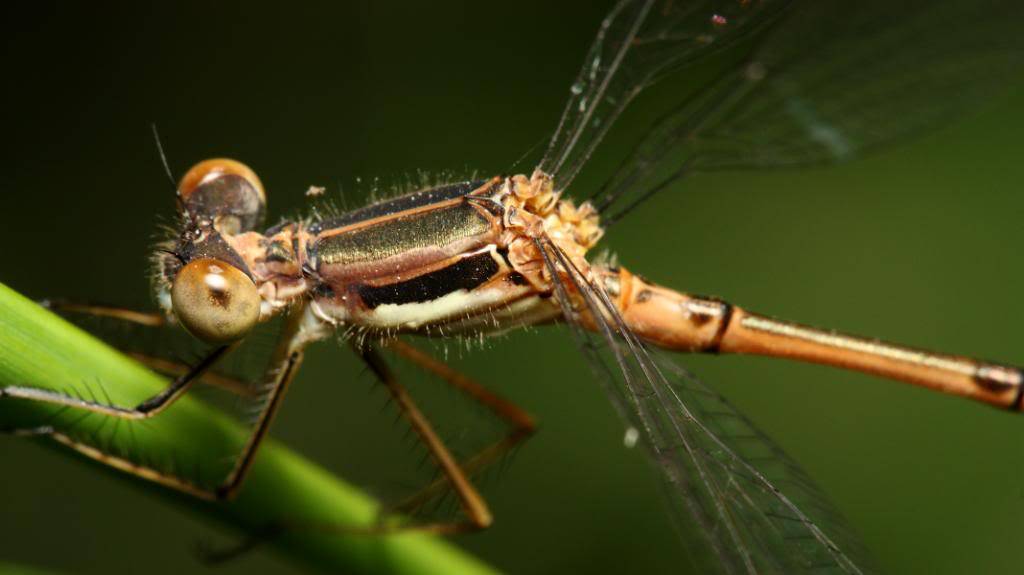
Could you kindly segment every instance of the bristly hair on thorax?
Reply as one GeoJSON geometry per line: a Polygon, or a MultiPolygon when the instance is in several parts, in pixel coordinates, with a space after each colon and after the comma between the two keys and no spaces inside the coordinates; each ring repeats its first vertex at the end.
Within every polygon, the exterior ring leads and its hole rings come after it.
{"type": "Polygon", "coordinates": [[[360,177],[352,177],[350,183],[337,182],[334,188],[317,184],[309,186],[305,192],[308,200],[301,212],[285,218],[290,221],[307,220],[313,222],[327,220],[357,209],[423,190],[457,182],[472,181],[479,178],[479,171],[467,169],[459,170],[445,170],[436,172],[421,170],[399,174],[387,178],[377,177],[367,179],[360,177]]]}

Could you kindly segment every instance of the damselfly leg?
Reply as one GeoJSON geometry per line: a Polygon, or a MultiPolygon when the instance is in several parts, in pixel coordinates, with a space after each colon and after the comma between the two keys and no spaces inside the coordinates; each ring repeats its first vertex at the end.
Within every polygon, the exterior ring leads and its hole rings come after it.
{"type": "Polygon", "coordinates": [[[462,533],[488,528],[493,518],[484,498],[472,483],[472,477],[529,439],[537,428],[532,417],[516,405],[430,355],[398,339],[381,342],[381,347],[395,353],[424,371],[435,375],[444,383],[485,408],[508,425],[510,429],[504,437],[460,461],[451,452],[428,418],[396,376],[377,347],[365,342],[359,344],[352,342],[351,348],[365,363],[376,378],[387,390],[400,412],[433,459],[441,476],[397,504],[385,505],[381,510],[377,526],[359,527],[280,520],[234,546],[204,549],[203,556],[207,562],[219,563],[236,557],[285,534],[309,532],[367,536],[392,534],[411,531],[444,534],[462,533]],[[396,523],[386,521],[393,514],[413,515],[427,503],[437,500],[450,491],[454,492],[465,519],[445,521],[426,521],[406,520],[396,523]]]}
{"type": "Polygon", "coordinates": [[[157,312],[133,309],[124,307],[115,306],[62,299],[47,299],[39,302],[43,307],[62,314],[80,314],[91,316],[108,318],[148,327],[161,327],[167,325],[167,319],[165,315],[157,312]]]}
{"type": "MultiPolygon", "coordinates": [[[[79,315],[98,318],[108,318],[115,321],[151,328],[161,328],[167,325],[166,316],[157,312],[93,303],[74,301],[63,299],[48,299],[40,302],[41,306],[63,315],[70,316],[79,315]]],[[[185,376],[193,368],[186,362],[153,353],[124,349],[124,353],[157,372],[174,377],[185,376]]],[[[214,368],[206,371],[199,376],[198,383],[215,386],[241,396],[253,396],[255,391],[249,383],[221,372],[214,368]]]]}
{"type": "MultiPolygon", "coordinates": [[[[66,409],[73,408],[121,419],[143,419],[157,415],[185,393],[192,384],[206,371],[215,365],[230,349],[227,345],[213,351],[195,366],[174,380],[166,390],[131,408],[102,403],[48,390],[13,386],[0,389],[0,398],[5,397],[50,404],[66,409]]],[[[93,445],[76,439],[69,434],[49,424],[6,430],[10,435],[47,437],[80,453],[89,458],[133,475],[206,500],[218,499],[217,494],[195,483],[192,479],[138,463],[128,458],[115,455],[93,445]]]]}
{"type": "Polygon", "coordinates": [[[20,386],[7,386],[0,389],[0,398],[6,397],[40,402],[80,409],[108,416],[129,419],[144,419],[156,416],[185,394],[192,385],[207,371],[231,351],[231,346],[220,346],[211,352],[193,367],[177,378],[163,391],[145,400],[133,407],[126,407],[107,404],[93,400],[88,400],[52,391],[20,386]]]}
{"type": "Polygon", "coordinates": [[[485,528],[491,524],[493,517],[484,499],[473,485],[455,457],[446,446],[429,421],[406,390],[399,382],[378,352],[372,346],[353,346],[353,348],[378,379],[387,389],[406,420],[427,448],[435,463],[453,487],[458,498],[460,507],[466,515],[466,521],[432,523],[415,526],[419,530],[440,533],[456,533],[485,528]]]}
{"type": "MultiPolygon", "coordinates": [[[[270,365],[265,374],[266,396],[251,433],[228,473],[216,487],[201,486],[193,478],[144,465],[125,457],[113,455],[94,445],[75,439],[70,435],[49,425],[7,430],[12,435],[48,437],[92,459],[145,479],[206,500],[230,499],[237,492],[253,462],[257,449],[264,438],[283,395],[301,364],[302,349],[308,340],[297,336],[301,330],[302,308],[297,308],[287,318],[270,365]]],[[[201,377],[232,351],[235,345],[225,345],[217,347],[183,375],[176,378],[166,390],[130,408],[102,403],[47,390],[13,386],[0,389],[0,397],[52,404],[61,407],[82,410],[120,419],[144,419],[158,415],[181,397],[201,377]]],[[[144,312],[138,315],[119,313],[123,310],[101,306],[79,306],[76,311],[95,312],[119,319],[144,317],[144,312]]]]}
{"type": "MultiPolygon", "coordinates": [[[[477,382],[408,343],[396,339],[385,342],[385,347],[429,373],[436,375],[445,383],[477,402],[507,424],[509,429],[504,437],[460,462],[459,466],[467,476],[471,477],[520,446],[536,432],[536,422],[526,411],[477,382]]],[[[441,477],[415,494],[394,507],[395,511],[406,513],[413,512],[424,504],[440,495],[449,485],[448,477],[441,477]]]]}

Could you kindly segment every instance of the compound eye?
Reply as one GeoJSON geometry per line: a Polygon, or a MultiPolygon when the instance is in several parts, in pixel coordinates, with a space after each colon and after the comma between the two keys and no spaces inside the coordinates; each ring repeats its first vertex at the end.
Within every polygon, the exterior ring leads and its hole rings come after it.
{"type": "Polygon", "coordinates": [[[201,162],[192,167],[181,180],[178,191],[186,209],[195,221],[206,220],[215,225],[220,232],[226,234],[235,234],[252,230],[261,223],[266,205],[266,198],[263,186],[253,170],[238,161],[224,158],[217,158],[201,162]]]}
{"type": "Polygon", "coordinates": [[[190,262],[177,273],[171,285],[171,300],[175,315],[183,326],[194,336],[209,343],[224,344],[236,341],[245,336],[257,323],[260,313],[260,297],[252,280],[236,267],[216,259],[200,258],[190,262]]]}

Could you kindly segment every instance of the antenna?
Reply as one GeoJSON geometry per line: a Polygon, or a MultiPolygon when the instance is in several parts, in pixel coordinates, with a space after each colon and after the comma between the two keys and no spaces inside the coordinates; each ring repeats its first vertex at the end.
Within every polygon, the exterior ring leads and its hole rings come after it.
{"type": "Polygon", "coordinates": [[[171,169],[160,138],[155,121],[151,125],[151,129],[160,160],[164,169],[165,174],[175,192],[176,197],[181,201],[180,194],[171,169]]]}

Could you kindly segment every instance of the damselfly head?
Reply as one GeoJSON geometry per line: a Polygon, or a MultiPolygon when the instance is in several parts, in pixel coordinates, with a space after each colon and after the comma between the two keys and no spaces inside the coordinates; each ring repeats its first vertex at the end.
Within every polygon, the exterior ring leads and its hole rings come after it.
{"type": "Polygon", "coordinates": [[[209,343],[223,344],[238,340],[245,336],[260,319],[261,300],[254,275],[245,260],[226,238],[245,237],[221,233],[210,219],[195,219],[190,216],[184,219],[184,226],[176,242],[169,242],[157,252],[156,261],[158,278],[156,284],[157,298],[164,310],[194,336],[209,343]]]}
{"type": "Polygon", "coordinates": [[[171,283],[170,297],[174,315],[186,330],[196,337],[209,343],[220,344],[230,343],[241,339],[255,326],[260,316],[261,299],[253,280],[239,268],[215,258],[197,258],[182,266],[171,283]]]}
{"type": "Polygon", "coordinates": [[[178,188],[179,199],[187,217],[197,225],[210,224],[223,234],[232,235],[253,230],[262,223],[265,210],[266,198],[263,186],[256,174],[247,166],[237,161],[224,158],[215,158],[198,163],[189,170],[182,179],[178,188]]]}

